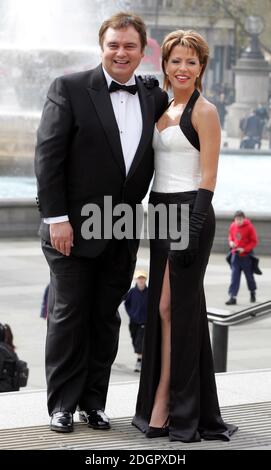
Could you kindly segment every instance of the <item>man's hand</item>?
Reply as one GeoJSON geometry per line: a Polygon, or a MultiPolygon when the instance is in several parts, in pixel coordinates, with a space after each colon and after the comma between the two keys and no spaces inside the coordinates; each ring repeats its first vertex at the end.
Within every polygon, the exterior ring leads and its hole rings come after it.
{"type": "Polygon", "coordinates": [[[242,247],[236,249],[236,251],[240,253],[243,253],[245,251],[244,248],[240,248],[242,247]]]}
{"type": "Polygon", "coordinates": [[[144,76],[139,75],[138,77],[143,83],[147,89],[153,89],[154,87],[159,86],[159,82],[155,76],[153,75],[142,75],[144,76]]]}
{"type": "Polygon", "coordinates": [[[73,247],[73,230],[71,225],[69,221],[65,221],[67,222],[63,222],[50,224],[50,235],[51,243],[52,247],[64,255],[69,257],[71,250],[72,245],[73,247]]]}
{"type": "Polygon", "coordinates": [[[230,240],[232,241],[229,241],[229,245],[231,248],[235,248],[236,245],[235,245],[234,241],[230,240]]]}

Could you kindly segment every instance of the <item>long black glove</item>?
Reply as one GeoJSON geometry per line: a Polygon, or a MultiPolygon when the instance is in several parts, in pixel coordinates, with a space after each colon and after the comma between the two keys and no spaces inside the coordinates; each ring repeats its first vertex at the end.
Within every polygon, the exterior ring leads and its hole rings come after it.
{"type": "Polygon", "coordinates": [[[183,267],[187,267],[191,265],[194,261],[198,253],[200,235],[209,210],[213,195],[213,192],[199,187],[191,215],[189,221],[189,242],[188,247],[184,250],[175,250],[171,252],[174,257],[175,255],[178,259],[178,263],[183,267]]]}

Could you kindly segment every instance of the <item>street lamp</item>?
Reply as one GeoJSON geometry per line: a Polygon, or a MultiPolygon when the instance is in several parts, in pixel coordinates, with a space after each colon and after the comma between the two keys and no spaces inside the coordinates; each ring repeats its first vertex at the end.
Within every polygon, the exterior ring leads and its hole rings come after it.
{"type": "Polygon", "coordinates": [[[259,16],[248,16],[245,21],[244,27],[246,32],[250,35],[250,43],[242,54],[241,56],[242,58],[259,59],[263,59],[264,57],[260,47],[259,40],[259,36],[262,32],[264,28],[264,23],[263,19],[259,16]]]}

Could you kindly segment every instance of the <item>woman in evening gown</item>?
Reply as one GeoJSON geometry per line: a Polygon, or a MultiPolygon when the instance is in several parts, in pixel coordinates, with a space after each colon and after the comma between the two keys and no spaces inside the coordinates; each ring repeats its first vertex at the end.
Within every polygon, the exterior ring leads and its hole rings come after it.
{"type": "Polygon", "coordinates": [[[166,436],[172,441],[194,442],[203,439],[219,439],[227,441],[238,427],[225,423],[221,417],[217,394],[208,326],[203,283],[215,231],[215,219],[211,202],[215,186],[220,146],[220,125],[216,108],[201,95],[202,79],[207,63],[209,54],[208,45],[201,35],[193,31],[178,30],[171,33],[165,38],[162,47],[162,66],[164,74],[164,88],[173,90],[173,98],[165,112],[156,124],[153,139],[155,158],[155,175],[149,203],[155,206],[162,203],[168,209],[171,204],[177,205],[178,228],[181,223],[181,205],[189,204],[189,244],[184,250],[172,249],[168,227],[166,239],[159,239],[156,217],[155,236],[150,242],[151,251],[147,325],[146,324],[141,375],[135,415],[132,423],[150,438],[166,436]]]}

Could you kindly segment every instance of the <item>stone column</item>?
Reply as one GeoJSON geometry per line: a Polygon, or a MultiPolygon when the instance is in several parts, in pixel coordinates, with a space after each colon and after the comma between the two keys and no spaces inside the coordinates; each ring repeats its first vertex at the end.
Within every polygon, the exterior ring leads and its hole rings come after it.
{"type": "MultiPolygon", "coordinates": [[[[225,127],[228,137],[241,137],[241,132],[239,128],[240,119],[247,116],[253,108],[256,108],[260,103],[268,107],[269,75],[271,69],[269,63],[265,60],[260,48],[258,37],[259,29],[257,33],[250,33],[250,43],[237,62],[234,68],[235,76],[235,102],[228,107],[225,127]]],[[[252,17],[249,19],[258,19],[252,17]]]]}
{"type": "Polygon", "coordinates": [[[248,115],[252,108],[256,108],[259,103],[261,103],[268,106],[268,99],[269,79],[270,67],[267,61],[263,59],[253,59],[240,57],[234,69],[235,73],[235,78],[236,100],[233,104],[228,107],[227,112],[225,127],[228,137],[240,137],[241,133],[239,126],[240,119],[248,115]]]}

